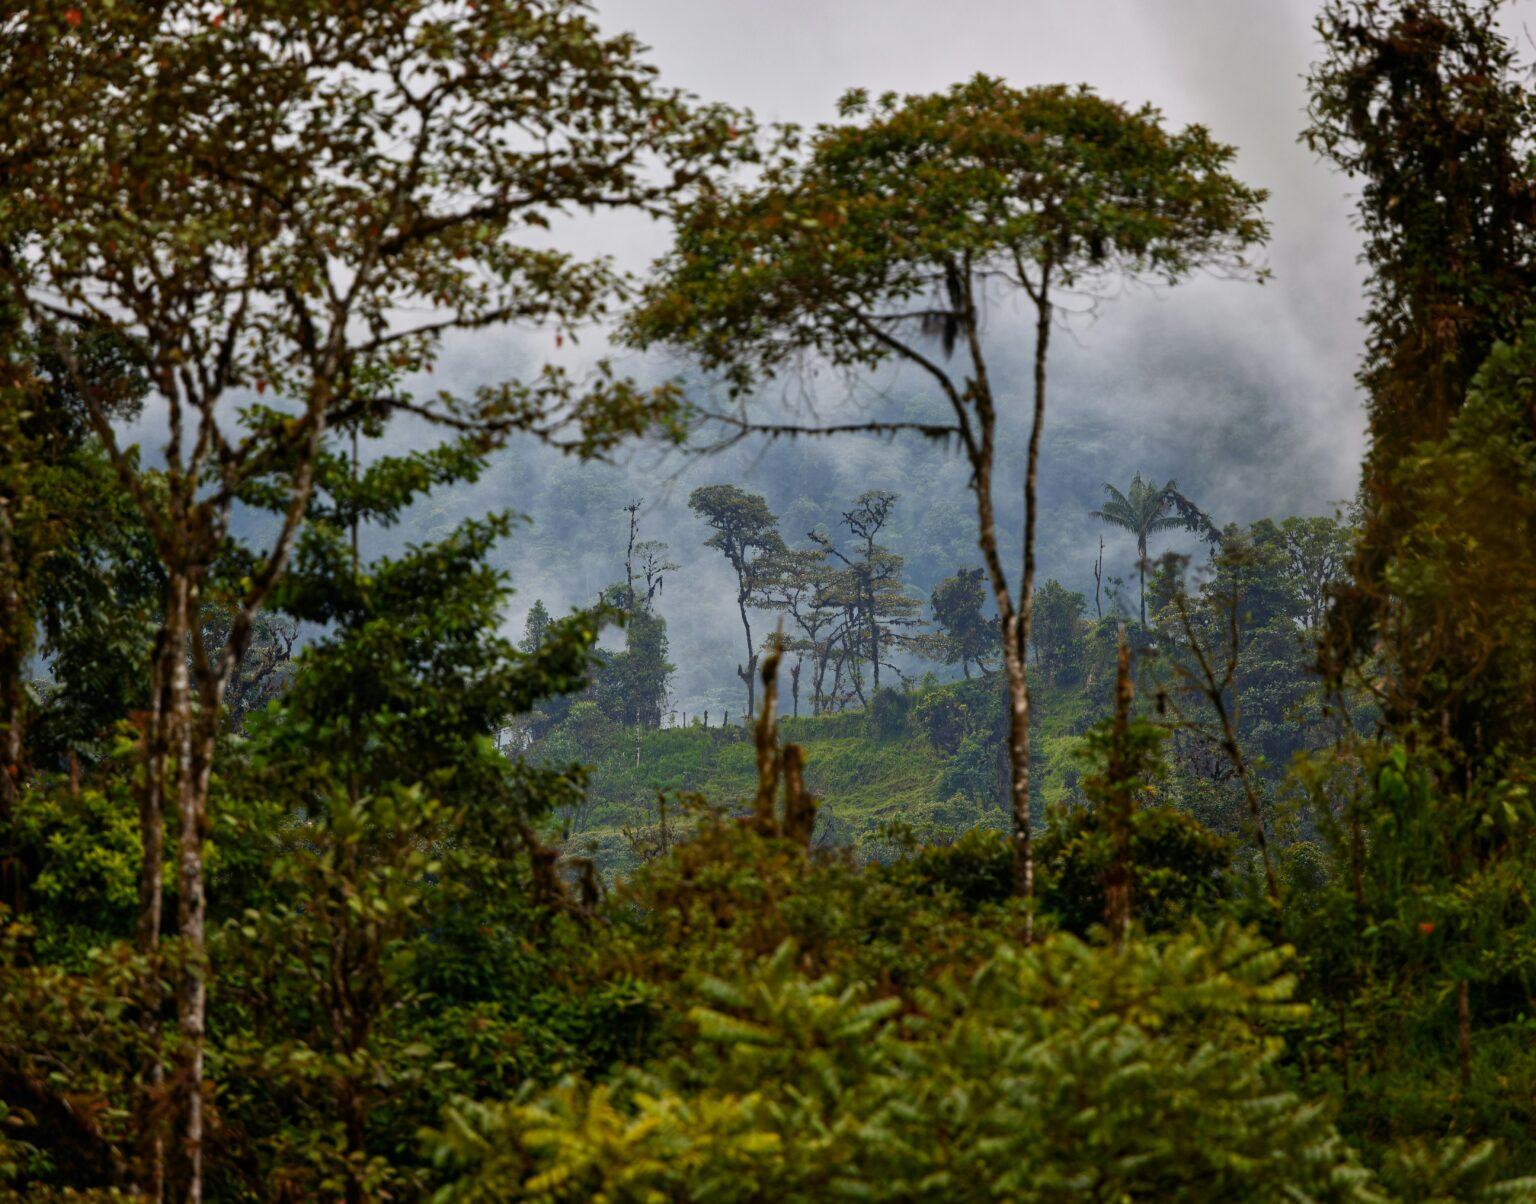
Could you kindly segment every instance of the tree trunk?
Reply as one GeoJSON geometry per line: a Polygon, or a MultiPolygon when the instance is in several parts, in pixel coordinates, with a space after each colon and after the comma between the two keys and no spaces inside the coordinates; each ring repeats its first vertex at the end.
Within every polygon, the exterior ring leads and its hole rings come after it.
{"type": "MultiPolygon", "coordinates": [[[[1031,910],[1026,917],[1026,944],[1033,940],[1033,915],[1034,871],[1029,764],[1030,751],[1029,718],[1030,705],[1025,664],[1011,647],[1005,647],[1003,656],[1009,693],[1009,728],[1010,794],[1012,806],[1013,833],[1012,883],[1015,896],[1024,899],[1031,910]]],[[[1006,642],[1011,645],[1022,616],[1013,615],[1004,629],[1006,642]]]]}
{"type": "Polygon", "coordinates": [[[878,693],[880,686],[880,645],[878,621],[876,614],[871,570],[870,579],[866,581],[866,600],[869,616],[869,630],[872,665],[872,691],[878,693]]]}
{"type": "Polygon", "coordinates": [[[23,736],[26,717],[24,674],[32,646],[32,624],[21,594],[10,499],[0,497],[0,901],[17,914],[23,909],[24,873],[15,838],[14,816],[23,776],[24,747],[23,736]]]}
{"type": "Polygon", "coordinates": [[[747,707],[746,714],[749,718],[755,713],[755,681],[758,658],[752,639],[746,604],[746,593],[738,594],[738,605],[745,633],[748,659],[744,667],[739,665],[738,674],[743,680],[747,689],[747,707]]]}
{"type": "Polygon", "coordinates": [[[1123,626],[1119,633],[1117,655],[1116,701],[1109,758],[1106,770],[1109,788],[1109,814],[1105,816],[1111,837],[1111,858],[1105,874],[1105,920],[1116,948],[1122,946],[1130,924],[1132,912],[1132,881],[1131,844],[1133,815],[1131,767],[1127,756],[1133,687],[1129,664],[1129,650],[1123,626]]]}
{"type": "Polygon", "coordinates": [[[13,524],[10,499],[0,498],[0,826],[4,843],[0,850],[0,878],[4,882],[3,899],[19,901],[19,870],[14,861],[11,826],[22,774],[24,699],[23,675],[30,648],[28,616],[24,613],[12,528],[13,524]]]}
{"type": "Polygon", "coordinates": [[[1459,1075],[1461,1087],[1465,1090],[1470,1087],[1471,1080],[1472,1046],[1469,997],[1469,981],[1464,978],[1457,983],[1457,1020],[1459,1075]]]}
{"type": "Polygon", "coordinates": [[[1096,618],[1102,619],[1101,593],[1104,541],[1101,534],[1099,545],[1099,552],[1094,565],[1096,618]]]}
{"type": "Polygon", "coordinates": [[[143,725],[144,774],[139,795],[141,862],[136,946],[147,963],[143,1022],[148,1052],[141,1074],[137,1104],[137,1182],[140,1195],[152,1201],[163,1200],[165,1182],[165,1145],[163,1128],[165,1080],[162,1048],[159,946],[163,927],[163,876],[165,797],[176,716],[171,698],[175,662],[185,660],[186,627],[185,580],[168,582],[164,618],[152,652],[150,706],[143,725]]]}
{"type": "Polygon", "coordinates": [[[1016,857],[1024,863],[1015,869],[1016,890],[1031,903],[1031,913],[1026,926],[1026,939],[1033,939],[1033,856],[1030,842],[1029,721],[1030,700],[1027,673],[1027,650],[1032,628],[1033,590],[1036,571],[1035,543],[1037,522],[1038,466],[1045,409],[1046,367],[1050,332],[1049,267],[1044,268],[1037,301],[1036,342],[1033,370],[1034,395],[1024,491],[1024,522],[1023,577],[1015,636],[1022,708],[1010,721],[1020,729],[1014,736],[1014,792],[1017,828],[1022,810],[1022,835],[1016,857]]]}
{"type": "Polygon", "coordinates": [[[181,1174],[185,1183],[184,1199],[193,1204],[202,1200],[202,1148],[204,1131],[203,1084],[206,1005],[206,905],[204,875],[204,845],[207,823],[207,793],[217,721],[217,697],[203,699],[204,706],[195,709],[185,642],[198,615],[198,590],[186,575],[171,584],[180,630],[170,656],[170,700],[175,734],[176,766],[178,929],[182,970],[177,994],[178,1048],[176,1079],[182,1100],[181,1174]]]}
{"type": "Polygon", "coordinates": [[[999,614],[1004,674],[1009,694],[1009,774],[1012,823],[1012,885],[1014,896],[1025,899],[1032,909],[1026,912],[1026,941],[1033,941],[1032,899],[1034,875],[1029,773],[1029,695],[1019,630],[1023,616],[1015,609],[998,550],[991,485],[994,415],[983,377],[978,389],[978,422],[981,432],[980,454],[973,463],[973,484],[978,506],[978,543],[986,564],[999,614]]]}
{"type": "Polygon", "coordinates": [[[1039,288],[1031,293],[1037,311],[1033,406],[1024,489],[1024,529],[1023,574],[1019,603],[1015,608],[997,547],[995,515],[992,493],[996,413],[981,345],[974,301],[967,298],[965,327],[976,378],[969,383],[980,440],[971,457],[973,472],[972,484],[978,503],[978,540],[993,588],[1003,640],[1003,662],[1009,693],[1009,757],[1013,834],[1012,883],[1014,894],[1026,901],[1025,942],[1033,941],[1034,867],[1029,769],[1030,751],[1030,704],[1026,660],[1032,615],[1039,452],[1043,426],[1051,309],[1048,289],[1051,264],[1043,264],[1039,288]]]}
{"type": "Polygon", "coordinates": [[[1138,566],[1139,572],[1140,614],[1140,623],[1142,628],[1146,629],[1145,591],[1146,547],[1145,540],[1138,540],[1138,551],[1139,557],[1138,566]]]}

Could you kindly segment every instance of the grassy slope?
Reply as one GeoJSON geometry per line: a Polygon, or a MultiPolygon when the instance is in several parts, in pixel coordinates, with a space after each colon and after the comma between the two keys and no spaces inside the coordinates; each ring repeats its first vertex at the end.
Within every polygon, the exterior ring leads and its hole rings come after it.
{"type": "MultiPolygon", "coordinates": [[[[942,832],[956,832],[980,825],[1002,825],[1005,818],[996,801],[944,791],[946,758],[935,749],[920,726],[908,719],[897,734],[882,738],[874,734],[863,711],[818,718],[785,719],[780,726],[784,741],[802,744],[807,754],[807,783],[821,802],[822,839],[854,845],[867,854],[878,855],[881,829],[894,822],[942,832]]],[[[743,811],[755,788],[754,749],[750,734],[740,727],[706,730],[696,727],[644,733],[637,767],[633,732],[615,732],[586,755],[592,771],[588,806],[572,820],[568,851],[596,857],[604,871],[622,871],[634,863],[634,852],[623,831],[656,825],[656,792],[698,794],[733,811],[743,811]]],[[[1094,719],[1094,706],[1076,687],[1035,690],[1037,763],[1036,781],[1042,805],[1065,801],[1077,774],[1074,753],[1081,732],[1094,719]]]]}

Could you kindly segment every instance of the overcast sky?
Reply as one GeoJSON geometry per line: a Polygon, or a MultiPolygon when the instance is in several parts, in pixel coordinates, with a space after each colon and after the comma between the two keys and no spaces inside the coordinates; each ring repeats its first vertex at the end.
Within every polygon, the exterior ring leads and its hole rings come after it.
{"type": "MultiPolygon", "coordinates": [[[[605,27],[631,29],[650,45],[664,78],[708,98],[750,107],[763,119],[810,123],[831,118],[836,98],[849,86],[906,92],[937,90],[981,70],[1018,85],[1084,81],[1114,100],[1157,103],[1174,123],[1200,122],[1240,150],[1235,169],[1241,178],[1270,190],[1272,282],[1262,289],[1213,281],[1118,303],[1077,337],[1122,395],[1071,398],[1052,411],[1070,419],[1073,406],[1136,408],[1150,421],[1220,406],[1220,395],[1187,380],[1171,383],[1136,369],[1154,348],[1191,344],[1231,357],[1234,372],[1262,386],[1270,401],[1292,411],[1288,426],[1305,445],[1309,463],[1294,503],[1324,503],[1351,493],[1363,444],[1361,411],[1351,378],[1359,345],[1357,241],[1351,228],[1348,184],[1298,144],[1306,100],[1302,77],[1315,53],[1310,0],[966,0],[775,0],[605,0],[598,8],[605,27]]],[[[662,247],[664,231],[636,229],[624,244],[627,257],[662,247]]]]}

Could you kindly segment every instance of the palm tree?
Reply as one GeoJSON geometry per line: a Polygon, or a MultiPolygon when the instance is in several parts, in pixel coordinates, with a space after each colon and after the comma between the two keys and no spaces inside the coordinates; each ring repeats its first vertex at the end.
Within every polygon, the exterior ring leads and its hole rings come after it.
{"type": "Polygon", "coordinates": [[[1207,515],[1179,491],[1174,480],[1160,487],[1144,482],[1138,471],[1125,494],[1109,483],[1104,484],[1107,498],[1101,509],[1092,512],[1093,516],[1136,535],[1139,560],[1140,588],[1140,615],[1142,626],[1146,624],[1145,601],[1145,575],[1148,537],[1155,533],[1181,527],[1201,534],[1208,539],[1219,540],[1219,535],[1207,515]]]}

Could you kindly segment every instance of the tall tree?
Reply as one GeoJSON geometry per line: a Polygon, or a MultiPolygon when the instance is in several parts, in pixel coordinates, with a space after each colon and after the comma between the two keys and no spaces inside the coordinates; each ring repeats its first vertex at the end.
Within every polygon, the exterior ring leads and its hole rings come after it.
{"type": "Polygon", "coordinates": [[[593,684],[598,703],[615,721],[629,724],[635,735],[637,765],[640,752],[640,734],[643,729],[659,727],[665,707],[667,686],[675,667],[667,661],[668,642],[665,619],[654,608],[666,574],[680,567],[666,558],[667,546],[663,541],[639,540],[639,516],[644,499],[635,499],[624,507],[628,520],[624,583],[608,592],[608,599],[625,617],[625,650],[607,659],[593,684]]]}
{"type": "Polygon", "coordinates": [[[550,614],[541,599],[536,598],[525,619],[524,634],[518,645],[520,651],[529,655],[536,653],[543,645],[548,637],[552,622],[550,614]]]}
{"type": "Polygon", "coordinates": [[[938,583],[931,592],[930,603],[937,628],[935,645],[938,657],[945,664],[959,663],[966,678],[970,678],[970,668],[973,662],[982,673],[988,672],[985,662],[997,650],[997,623],[983,615],[987,592],[982,568],[963,569],[938,583]]]}
{"type": "MultiPolygon", "coordinates": [[[[270,710],[255,716],[228,764],[227,788],[246,800],[270,800],[242,815],[240,831],[265,853],[256,905],[217,937],[222,973],[214,985],[218,1016],[242,1018],[213,1031],[229,1074],[223,1094],[228,1122],[222,1159],[281,1173],[290,1194],[363,1202],[417,1193],[423,1178],[409,1154],[411,1111],[389,1105],[405,1096],[431,1107],[410,1016],[464,1005],[510,969],[504,951],[505,926],[524,911],[529,887],[557,903],[560,887],[530,826],[547,809],[577,797],[579,777],[569,769],[537,769],[504,755],[488,737],[549,693],[579,688],[588,674],[601,616],[581,613],[547,625],[536,648],[524,653],[500,632],[508,585],[488,556],[512,525],[505,515],[461,523],[442,539],[351,571],[348,522],[322,518],[308,529],[276,599],[287,612],[324,630],[301,656],[293,684],[270,710]],[[286,1120],[277,1131],[251,1118],[273,1110],[286,1120]],[[302,822],[281,812],[303,799],[302,822]],[[465,966],[496,966],[490,974],[465,973],[465,966]]],[[[339,461],[331,483],[374,516],[396,511],[405,498],[383,463],[355,488],[339,461]]]]}
{"type": "Polygon", "coordinates": [[[899,496],[887,491],[873,490],[862,493],[850,510],[842,513],[842,520],[851,537],[851,555],[837,548],[829,536],[812,532],[811,537],[826,559],[844,566],[828,583],[828,594],[841,604],[846,616],[844,636],[856,691],[864,700],[859,667],[866,659],[871,667],[873,691],[880,689],[880,667],[900,641],[900,631],[915,624],[920,603],[906,593],[902,579],[903,558],[878,542],[878,535],[887,522],[899,496]]]}
{"type": "MultiPolygon", "coordinates": [[[[761,597],[764,606],[787,615],[794,627],[783,639],[783,650],[810,657],[813,713],[821,714],[829,701],[825,687],[825,677],[832,654],[840,610],[832,604],[831,583],[835,573],[819,550],[785,549],[761,567],[761,597]]],[[[802,660],[797,660],[791,672],[794,709],[798,717],[799,687],[802,660]]]]}
{"type": "Polygon", "coordinates": [[[1238,182],[1226,170],[1234,152],[1197,125],[1171,133],[1154,108],[1128,109],[1084,89],[1053,86],[1018,90],[981,75],[942,93],[870,100],[865,92],[850,92],[841,104],[842,123],[786,133],[755,182],[706,196],[681,214],[675,248],[628,330],[637,344],[667,342],[689,347],[709,368],[723,369],[738,393],[804,362],[807,354],[853,371],[900,361],[924,375],[949,407],[951,421],[762,426],[741,415],[721,416],[734,427],[778,433],[914,430],[959,444],[971,469],[980,549],[998,609],[1010,703],[1009,731],[1016,891],[1033,896],[1026,656],[1034,582],[1037,473],[1045,410],[1049,335],[1062,296],[1096,292],[1128,276],[1148,275],[1172,284],[1201,266],[1247,271],[1245,253],[1268,233],[1257,210],[1265,195],[1238,182]],[[987,299],[1009,291],[1022,296],[1035,311],[1034,369],[1024,493],[1022,573],[1016,591],[999,550],[993,483],[1001,405],[992,385],[985,346],[987,299]],[[953,371],[944,361],[963,345],[966,368],[953,371]]]}
{"type": "Polygon", "coordinates": [[[1346,579],[1355,532],[1351,526],[1336,519],[1323,516],[1286,518],[1280,525],[1290,584],[1295,596],[1299,620],[1308,631],[1315,634],[1322,631],[1329,605],[1339,586],[1346,579]]]}
{"type": "Polygon", "coordinates": [[[1086,610],[1086,600],[1082,594],[1069,590],[1051,578],[1038,590],[1035,605],[1035,621],[1032,627],[1032,648],[1036,665],[1045,674],[1047,685],[1054,685],[1057,674],[1075,664],[1083,639],[1083,620],[1086,610]]]}
{"type": "Polygon", "coordinates": [[[1100,509],[1092,512],[1092,516],[1134,534],[1137,544],[1140,591],[1140,622],[1146,626],[1146,574],[1149,536],[1159,532],[1181,528],[1216,537],[1209,518],[1180,493],[1172,480],[1160,487],[1144,481],[1139,472],[1134,476],[1127,493],[1123,493],[1111,484],[1105,483],[1106,501],[1100,509]]]}
{"type": "MultiPolygon", "coordinates": [[[[572,206],[660,209],[732,145],[731,119],[657,87],[633,37],[603,38],[578,0],[362,1],[339,14],[321,0],[291,0],[234,9],[197,0],[67,9],[39,1],[10,7],[0,26],[0,92],[29,98],[0,115],[0,289],[55,354],[150,533],[166,582],[145,736],[143,947],[152,953],[160,939],[165,800],[173,800],[177,818],[178,1056],[181,1191],[200,1200],[206,997],[204,847],[213,757],[225,691],[302,527],[326,428],[413,412],[492,437],[522,429],[590,452],[670,417],[674,399],[605,375],[590,389],[557,370],[484,387],[472,398],[414,399],[406,376],[431,368],[444,332],[524,321],[566,329],[602,313],[618,282],[605,262],[583,263],[522,238],[572,206]],[[134,342],[164,424],[158,469],[151,485],[65,331],[115,331],[134,342]],[[231,520],[241,502],[270,506],[280,515],[269,540],[256,549],[233,546],[231,520]],[[197,619],[207,594],[221,593],[233,616],[223,645],[208,647],[197,619]]],[[[160,1196],[164,1159],[157,1144],[139,1169],[141,1190],[160,1196]]]]}
{"type": "MultiPolygon", "coordinates": [[[[1340,593],[1323,650],[1324,667],[1333,679],[1374,657],[1406,655],[1386,679],[1393,685],[1380,700],[1390,723],[1405,726],[1418,712],[1438,714],[1442,732],[1467,750],[1491,751],[1510,734],[1504,723],[1515,713],[1478,695],[1476,679],[1499,674],[1514,661],[1484,656],[1497,620],[1477,639],[1446,639],[1470,615],[1443,597],[1421,611],[1407,597],[1449,561],[1430,568],[1424,557],[1419,458],[1425,442],[1464,439],[1452,430],[1477,374],[1498,342],[1515,343],[1530,310],[1536,278],[1536,102],[1513,42],[1500,29],[1498,0],[1329,0],[1317,21],[1323,55],[1312,69],[1309,145],[1362,183],[1357,210],[1368,268],[1367,342],[1358,378],[1366,392],[1370,445],[1362,480],[1362,529],[1352,560],[1353,583],[1340,593]]],[[[1479,536],[1500,542],[1504,534],[1490,527],[1479,536]]]]}
{"type": "Polygon", "coordinates": [[[749,609],[766,600],[763,592],[770,580],[770,572],[777,557],[786,550],[775,518],[762,495],[747,493],[728,483],[697,487],[689,496],[689,506],[714,532],[704,544],[721,552],[735,574],[737,585],[737,604],[745,635],[747,660],[736,669],[747,690],[747,715],[754,714],[756,669],[759,653],[752,637],[749,609]]]}
{"type": "Polygon", "coordinates": [[[1536,193],[1532,187],[1536,102],[1512,44],[1499,29],[1500,0],[1329,0],[1315,22],[1324,52],[1310,73],[1311,123],[1304,135],[1307,144],[1362,183],[1357,209],[1368,267],[1367,345],[1359,376],[1368,394],[1372,441],[1365,469],[1368,497],[1390,487],[1390,469],[1419,440],[1441,437],[1464,399],[1467,386],[1496,340],[1516,334],[1536,283],[1536,193]]]}

